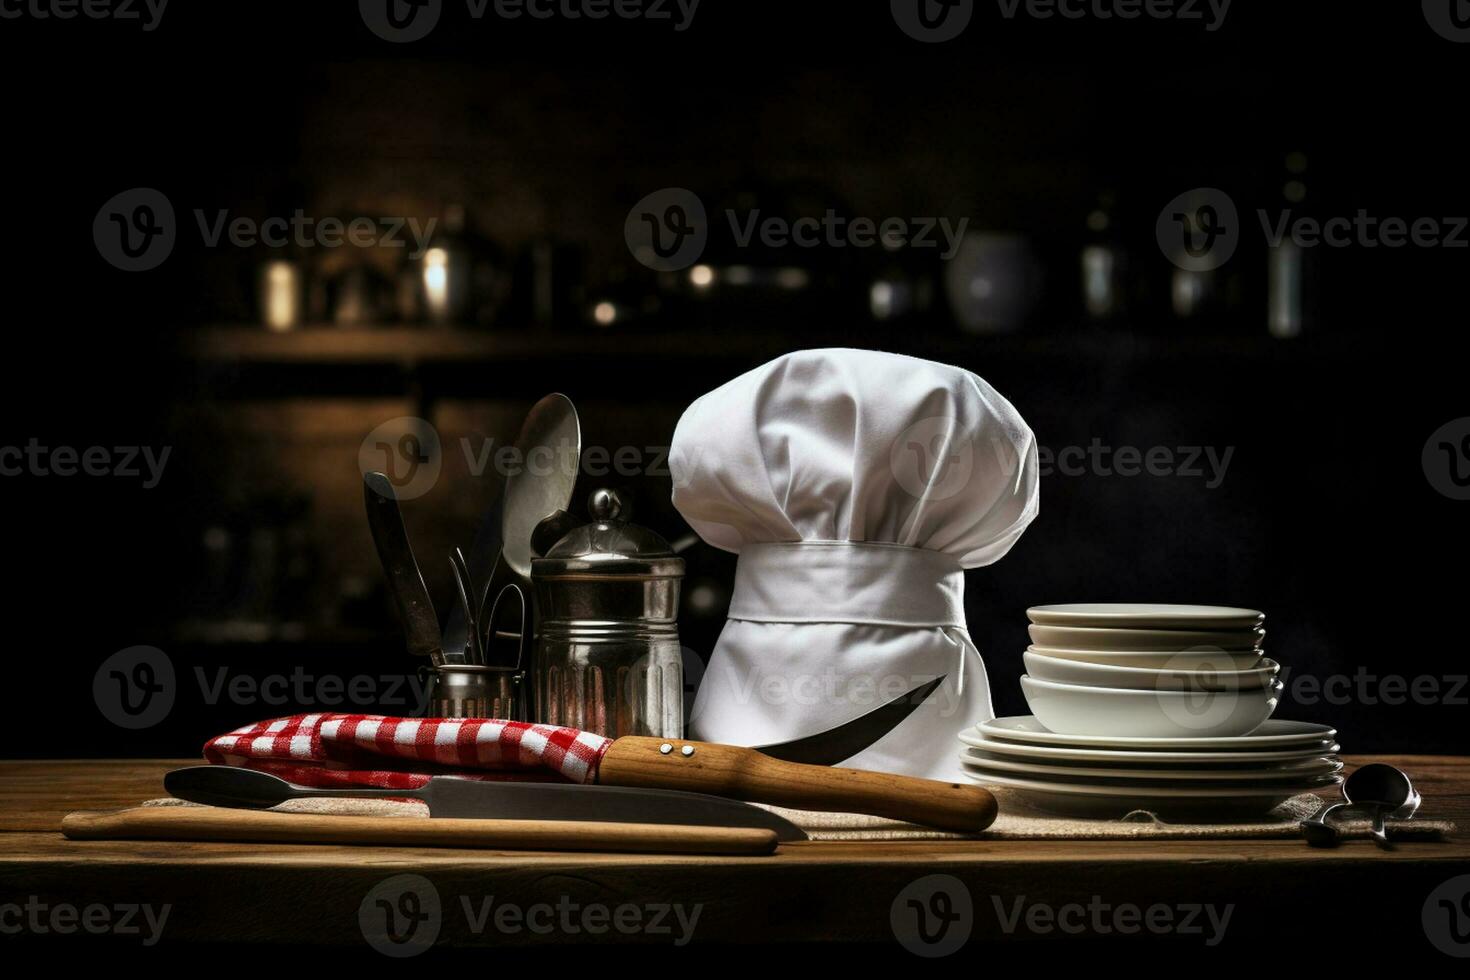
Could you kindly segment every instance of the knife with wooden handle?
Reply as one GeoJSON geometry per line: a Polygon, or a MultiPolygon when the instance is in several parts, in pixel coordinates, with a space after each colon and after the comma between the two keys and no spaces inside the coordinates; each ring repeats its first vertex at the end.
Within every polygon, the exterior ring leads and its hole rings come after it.
{"type": "Polygon", "coordinates": [[[72,812],[62,819],[62,833],[71,840],[172,840],[415,846],[528,850],[733,855],[769,855],[778,847],[774,830],[742,827],[701,827],[601,822],[352,816],[252,811],[207,807],[168,807],[154,806],[107,812],[72,812]]]}
{"type": "Polygon", "coordinates": [[[982,831],[994,821],[998,807],[993,795],[983,787],[870,771],[784,762],[754,749],[675,739],[625,736],[614,741],[600,761],[597,782],[602,785],[691,791],[799,809],[868,814],[967,834],[982,831]]]}

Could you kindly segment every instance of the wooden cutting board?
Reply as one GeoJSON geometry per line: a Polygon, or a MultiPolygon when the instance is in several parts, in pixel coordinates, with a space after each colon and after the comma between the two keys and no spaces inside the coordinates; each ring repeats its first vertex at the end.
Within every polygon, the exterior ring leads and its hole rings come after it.
{"type": "Polygon", "coordinates": [[[268,812],[206,807],[137,807],[109,812],[80,811],[65,815],[61,832],[71,840],[160,840],[428,846],[522,850],[739,855],[770,855],[777,849],[776,832],[766,829],[565,821],[470,819],[420,819],[268,812]]]}

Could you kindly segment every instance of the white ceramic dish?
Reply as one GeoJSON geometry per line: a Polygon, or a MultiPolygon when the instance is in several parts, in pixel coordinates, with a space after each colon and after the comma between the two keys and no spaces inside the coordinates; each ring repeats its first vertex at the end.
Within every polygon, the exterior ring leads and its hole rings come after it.
{"type": "Polygon", "coordinates": [[[1071,777],[1094,781],[1112,779],[1172,782],[1184,785],[1215,782],[1277,784],[1283,781],[1305,782],[1330,777],[1341,771],[1343,764],[1340,760],[1318,758],[1275,768],[1199,769],[1155,769],[1104,765],[1090,766],[1040,763],[1008,759],[970,748],[961,749],[961,761],[971,769],[1043,779],[1071,777]]]}
{"type": "MultiPolygon", "coordinates": [[[[1212,823],[1230,819],[1242,819],[1267,813],[1283,802],[1299,794],[1321,788],[1315,786],[1248,787],[1222,787],[1205,789],[1155,788],[1141,785],[1137,788],[1056,782],[977,772],[965,767],[966,778],[986,786],[1012,790],[1027,804],[1044,812],[1091,817],[1116,818],[1135,810],[1146,810],[1167,819],[1191,819],[1212,823]]],[[[1330,787],[1340,781],[1338,777],[1324,784],[1330,787]]]]}
{"type": "Polygon", "coordinates": [[[1160,669],[1181,670],[1246,670],[1261,667],[1263,658],[1262,650],[1236,651],[1212,650],[1208,652],[1132,652],[1058,648],[1037,644],[1027,647],[1028,651],[1054,658],[1119,667],[1130,667],[1156,670],[1160,669]]]}
{"type": "Polygon", "coordinates": [[[1197,630],[1226,630],[1251,629],[1261,626],[1265,614],[1258,610],[1235,607],[1153,603],[1076,603],[1038,606],[1028,609],[1028,616],[1033,623],[1045,625],[1114,628],[1197,630]]]}
{"type": "Polygon", "coordinates": [[[995,718],[976,725],[974,735],[1044,745],[1116,750],[1150,749],[1174,752],[1196,750],[1229,751],[1247,751],[1294,750],[1333,741],[1338,733],[1327,725],[1283,719],[1270,719],[1248,735],[1216,738],[1187,738],[1117,737],[1055,733],[1046,728],[1036,717],[1027,715],[995,718]]]}
{"type": "Polygon", "coordinates": [[[967,746],[1005,757],[1045,762],[1116,763],[1121,764],[1198,767],[1213,766],[1223,768],[1302,763],[1316,758],[1332,756],[1341,750],[1336,742],[1323,742],[1299,747],[1258,750],[1178,751],[1143,749],[1133,750],[1036,745],[988,738],[975,731],[966,731],[958,736],[959,741],[967,746]]]}
{"type": "Polygon", "coordinates": [[[1280,665],[1270,660],[1263,660],[1261,666],[1246,671],[1232,668],[1162,669],[1118,666],[1051,657],[1032,650],[1022,655],[1028,675],[1035,678],[1079,685],[1140,690],[1180,691],[1197,690],[1254,690],[1266,687],[1275,680],[1280,665]]]}
{"type": "Polygon", "coordinates": [[[1262,628],[1225,631],[1207,631],[1081,627],[1032,624],[1027,628],[1033,644],[1058,648],[1126,652],[1209,652],[1214,650],[1243,651],[1260,648],[1266,632],[1262,628]]]}
{"type": "Polygon", "coordinates": [[[1280,681],[1260,690],[1205,692],[1145,691],[1093,687],[1042,680],[1023,675],[1020,679],[1023,693],[1035,717],[1051,731],[1060,733],[1139,737],[1207,738],[1244,735],[1254,730],[1274,712],[1284,686],[1280,681]]]}

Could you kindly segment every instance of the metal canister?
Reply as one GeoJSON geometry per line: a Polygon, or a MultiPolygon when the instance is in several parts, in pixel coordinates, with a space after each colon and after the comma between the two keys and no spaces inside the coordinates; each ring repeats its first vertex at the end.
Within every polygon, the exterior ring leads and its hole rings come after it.
{"type": "Polygon", "coordinates": [[[681,650],[676,620],[684,562],[657,533],[619,519],[624,506],[615,491],[594,491],[588,506],[594,520],[569,532],[531,564],[538,628],[532,672],[536,721],[597,732],[612,738],[627,735],[680,738],[683,726],[683,684],[681,650]]]}

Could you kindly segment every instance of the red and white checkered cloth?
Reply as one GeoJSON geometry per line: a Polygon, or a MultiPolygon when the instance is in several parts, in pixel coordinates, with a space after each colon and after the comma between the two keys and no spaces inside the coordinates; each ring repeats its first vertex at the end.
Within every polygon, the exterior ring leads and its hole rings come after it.
{"type": "Polygon", "coordinates": [[[292,716],[248,725],[210,740],[203,749],[207,762],[266,771],[297,784],[317,787],[362,786],[389,788],[418,788],[433,776],[450,774],[479,779],[595,783],[600,760],[613,741],[602,736],[564,727],[485,719],[403,718],[368,715],[319,713],[292,716]]]}

